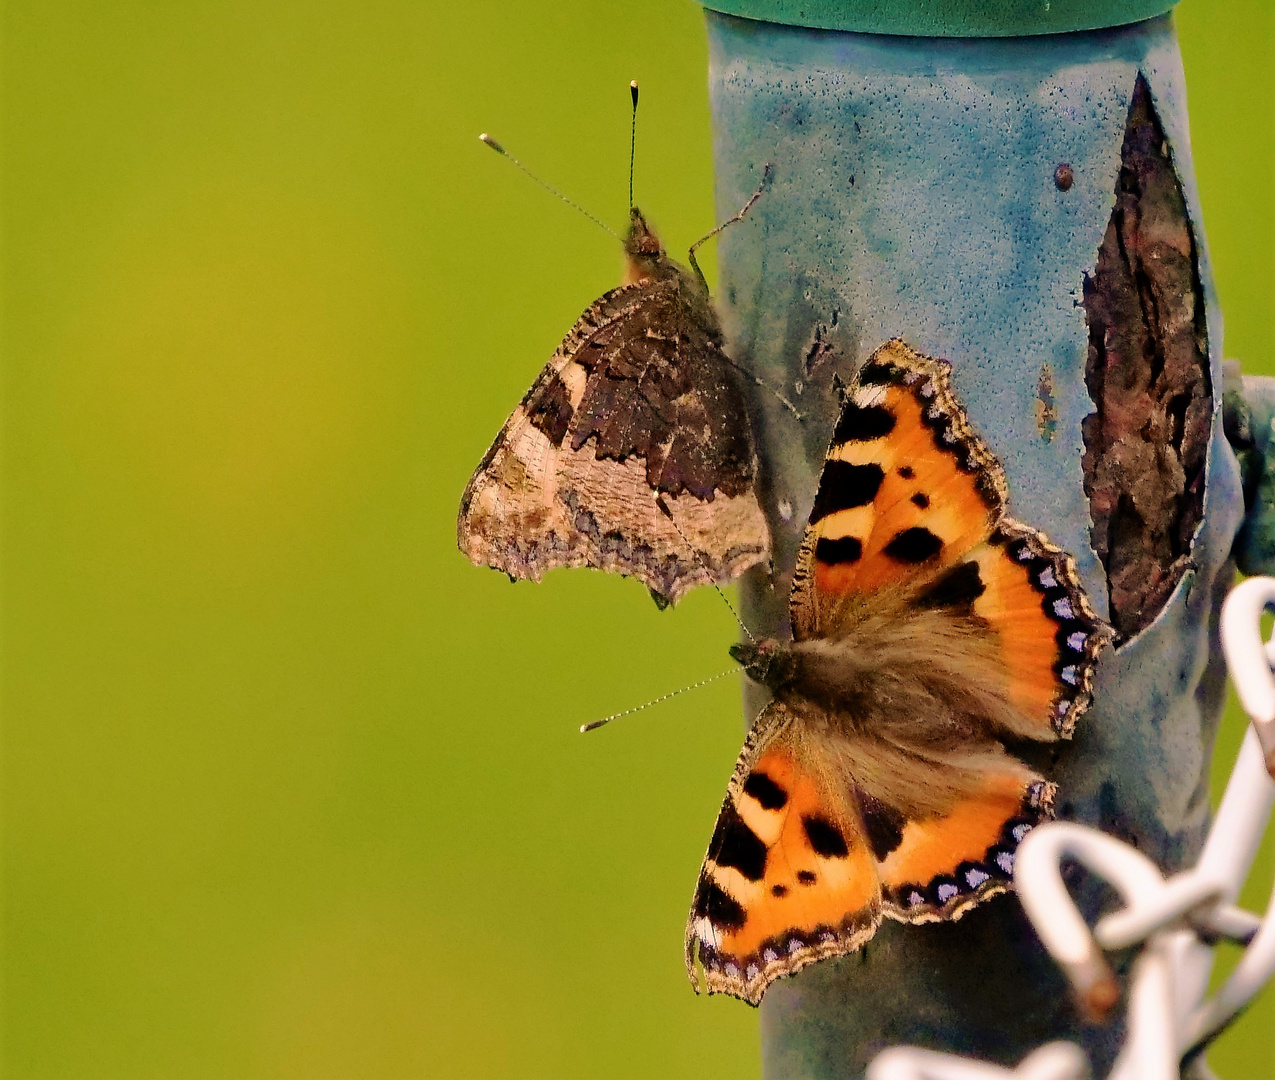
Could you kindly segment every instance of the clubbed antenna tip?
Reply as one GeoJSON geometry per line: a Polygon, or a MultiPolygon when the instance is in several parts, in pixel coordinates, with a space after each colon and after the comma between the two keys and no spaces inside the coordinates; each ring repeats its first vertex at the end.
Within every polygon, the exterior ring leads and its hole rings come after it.
{"type": "Polygon", "coordinates": [[[733,668],[666,694],[660,696],[642,705],[636,706],[584,724],[579,729],[582,734],[598,729],[616,719],[631,715],[718,680],[732,674],[737,674],[741,672],[742,668],[733,668]]]}
{"type": "Polygon", "coordinates": [[[617,233],[604,223],[584,209],[557,189],[533,173],[485,131],[479,135],[480,141],[504,157],[537,184],[582,214],[617,240],[621,239],[617,233]]]}
{"type": "Polygon", "coordinates": [[[630,87],[632,104],[631,119],[631,134],[629,180],[628,196],[630,209],[633,207],[633,183],[636,125],[636,113],[638,104],[639,90],[637,80],[631,80],[630,87]]]}

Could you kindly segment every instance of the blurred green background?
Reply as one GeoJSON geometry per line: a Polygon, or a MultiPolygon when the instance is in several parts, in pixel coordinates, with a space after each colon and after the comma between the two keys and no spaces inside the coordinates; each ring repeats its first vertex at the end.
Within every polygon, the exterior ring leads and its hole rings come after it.
{"type": "MultiPolygon", "coordinates": [[[[156,3],[10,0],[2,25],[3,511],[3,921],[3,1075],[17,1078],[748,1077],[759,1074],[756,1013],[734,1001],[694,999],[683,976],[679,939],[695,875],[742,731],[736,680],[728,679],[585,738],[578,724],[725,669],[733,620],[706,589],[662,615],[635,583],[592,573],[557,573],[535,588],[471,567],[454,548],[454,512],[466,478],[506,415],[583,306],[618,279],[615,243],[485,151],[474,137],[485,129],[612,224],[624,222],[630,77],[643,81],[636,192],[675,251],[713,224],[703,16],[689,0],[645,3],[156,3]]],[[[1273,372],[1272,11],[1268,0],[1186,0],[1179,14],[1200,187],[1227,323],[1226,349],[1254,372],[1273,372]]],[[[1275,994],[1269,992],[1213,1056],[1228,1080],[1274,1074],[1275,994]]],[[[1222,748],[1228,764],[1240,729],[1233,715],[1222,748]]]]}

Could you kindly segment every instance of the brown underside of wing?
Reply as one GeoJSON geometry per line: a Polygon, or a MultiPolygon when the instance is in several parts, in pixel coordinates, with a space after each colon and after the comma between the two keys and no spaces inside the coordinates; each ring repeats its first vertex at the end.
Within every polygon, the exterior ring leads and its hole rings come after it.
{"type": "Polygon", "coordinates": [[[700,325],[694,309],[680,300],[677,283],[668,280],[613,289],[585,312],[496,439],[465,490],[458,519],[458,544],[471,561],[504,571],[512,577],[538,580],[545,571],[559,566],[589,566],[636,577],[663,601],[674,602],[694,585],[727,581],[769,555],[769,532],[753,487],[755,463],[748,417],[738,379],[721,352],[714,327],[700,325]]]}

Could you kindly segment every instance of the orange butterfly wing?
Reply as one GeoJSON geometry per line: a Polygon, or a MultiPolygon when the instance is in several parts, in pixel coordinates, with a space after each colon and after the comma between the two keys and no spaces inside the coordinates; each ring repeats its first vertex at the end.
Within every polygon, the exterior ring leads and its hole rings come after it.
{"type": "Polygon", "coordinates": [[[965,603],[997,633],[1010,679],[1010,696],[1035,722],[1022,736],[1045,740],[1068,735],[1089,703],[1096,657],[1110,638],[1109,630],[1093,612],[1070,557],[1039,532],[1006,516],[1007,485],[1001,466],[972,429],[952,387],[947,363],[917,353],[898,340],[879,348],[865,364],[849,394],[830,447],[795,570],[790,607],[794,638],[824,637],[840,601],[853,594],[868,595],[890,585],[912,589],[921,603],[965,603]]]}
{"type": "MultiPolygon", "coordinates": [[[[811,703],[779,682],[778,699],[757,718],[734,771],[700,875],[686,935],[686,968],[701,964],[707,988],[757,1003],[771,982],[819,959],[857,950],[885,918],[914,923],[958,918],[980,901],[1010,889],[1016,846],[1034,825],[1052,814],[1054,786],[1007,752],[991,731],[945,737],[907,724],[868,731],[811,703]]],[[[986,634],[994,648],[970,649],[971,678],[1001,688],[1010,706],[998,712],[994,731],[1044,742],[1067,736],[1088,705],[1097,656],[1112,635],[1090,607],[1071,558],[1041,533],[1008,517],[1005,473],[968,422],[951,385],[948,363],[919,355],[900,342],[888,342],[866,362],[848,396],[829,451],[793,577],[790,622],[797,642],[863,630],[863,609],[912,615],[917,608],[945,609],[964,634],[986,634]]]]}
{"type": "Polygon", "coordinates": [[[890,342],[877,351],[864,365],[844,407],[829,450],[810,517],[792,602],[806,630],[817,633],[820,596],[874,592],[886,585],[933,574],[956,563],[964,553],[989,536],[1005,505],[1005,481],[999,465],[973,433],[952,393],[945,363],[915,353],[901,342],[890,342]]]}
{"type": "Polygon", "coordinates": [[[1029,774],[1024,766],[1007,758],[1002,767],[986,771],[981,790],[954,804],[947,813],[921,820],[905,820],[897,832],[897,846],[884,856],[878,868],[885,898],[885,915],[896,920],[917,923],[955,919],[986,898],[1010,890],[1017,845],[1037,822],[1051,817],[1055,786],[1029,774]]]}
{"type": "MultiPolygon", "coordinates": [[[[686,938],[686,959],[693,979],[697,960],[709,992],[728,992],[756,1005],[770,982],[821,958],[852,952],[870,938],[883,918],[913,923],[956,919],[982,900],[1010,889],[1016,846],[1035,824],[1051,815],[1055,788],[1014,757],[989,733],[946,741],[923,729],[856,730],[852,717],[818,716],[799,695],[787,701],[777,699],[757,718],[734,772],[700,876],[686,938]],[[868,775],[894,795],[866,789],[868,775]]],[[[1013,735],[1042,742],[1067,736],[1090,702],[1094,668],[1111,631],[1092,611],[1071,559],[1039,532],[1008,517],[1006,480],[999,463],[974,432],[952,388],[948,365],[893,341],[873,354],[852,386],[832,440],[794,575],[789,617],[796,642],[838,636],[867,610],[943,609],[965,629],[983,627],[994,648],[971,651],[971,662],[985,665],[986,684],[1003,686],[1013,735]]]]}
{"type": "Polygon", "coordinates": [[[1050,810],[1054,789],[1004,753],[984,765],[981,788],[954,803],[946,813],[911,819],[842,777],[842,790],[828,788],[826,761],[802,762],[791,737],[802,715],[777,701],[759,715],[734,772],[699,878],[686,935],[686,962],[693,986],[699,989],[694,966],[699,962],[708,992],[730,994],[756,1005],[771,982],[818,960],[855,951],[873,936],[883,917],[911,923],[956,919],[985,898],[1008,890],[1017,843],[1050,810]]]}
{"type": "Polygon", "coordinates": [[[1003,517],[989,542],[969,554],[976,561],[985,590],[973,603],[973,611],[997,632],[1003,658],[1010,675],[1010,693],[1015,702],[1040,725],[1021,734],[1035,739],[1069,738],[1078,719],[1089,707],[1098,656],[1112,638],[1110,628],[1093,613],[1070,556],[1050,542],[1043,533],[1003,517]]]}

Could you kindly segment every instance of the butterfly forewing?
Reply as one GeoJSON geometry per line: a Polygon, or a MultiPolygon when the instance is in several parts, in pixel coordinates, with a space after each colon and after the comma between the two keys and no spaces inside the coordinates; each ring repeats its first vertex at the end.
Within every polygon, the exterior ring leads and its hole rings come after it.
{"type": "Polygon", "coordinates": [[[934,577],[989,535],[1004,506],[1005,483],[1000,466],[974,435],[950,387],[946,363],[914,353],[900,342],[889,342],[866,362],[849,392],[826,459],[798,566],[792,602],[796,637],[819,635],[821,601],[852,593],[869,594],[887,585],[934,577]]]}

